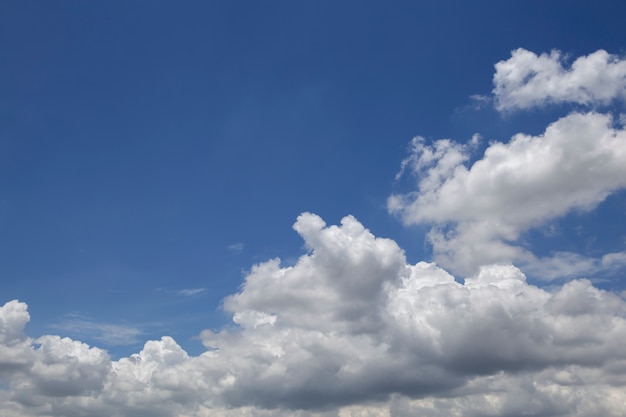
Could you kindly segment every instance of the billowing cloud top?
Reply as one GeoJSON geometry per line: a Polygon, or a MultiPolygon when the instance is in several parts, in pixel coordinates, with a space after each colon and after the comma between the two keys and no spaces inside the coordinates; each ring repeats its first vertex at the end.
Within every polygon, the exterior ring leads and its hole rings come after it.
{"type": "Polygon", "coordinates": [[[612,193],[626,186],[626,132],[622,126],[615,126],[611,115],[591,113],[573,113],[556,121],[538,136],[516,134],[509,143],[494,142],[486,148],[483,157],[468,167],[464,164],[470,157],[472,147],[447,140],[439,140],[430,145],[418,136],[412,142],[411,155],[404,163],[405,168],[409,168],[419,177],[418,190],[404,195],[392,195],[387,203],[390,211],[400,216],[406,224],[435,224],[429,235],[438,262],[462,274],[473,274],[480,265],[496,262],[533,261],[533,256],[520,246],[513,244],[523,232],[574,210],[591,210],[612,193]],[[443,233],[441,226],[452,225],[452,231],[443,233]]]}
{"type": "Polygon", "coordinates": [[[223,308],[232,313],[237,329],[201,333],[208,351],[196,357],[190,356],[170,337],[148,342],[140,353],[112,362],[104,351],[70,340],[48,335],[32,341],[22,333],[29,316],[24,303],[13,301],[0,308],[2,373],[9,386],[2,399],[2,408],[11,415],[98,416],[134,416],[283,415],[322,416],[367,415],[371,416],[454,415],[515,415],[531,407],[540,415],[590,415],[619,416],[623,410],[626,357],[626,302],[615,294],[599,290],[583,279],[549,292],[528,284],[520,270],[510,265],[483,266],[477,274],[461,283],[441,268],[429,263],[407,264],[402,250],[392,240],[375,237],[353,217],[344,217],[341,226],[326,226],[320,217],[305,212],[294,225],[310,249],[294,266],[282,267],[277,259],[254,266],[239,292],[226,299],[223,308]],[[593,401],[593,398],[615,398],[615,404],[593,401]]]}
{"type": "MultiPolygon", "coordinates": [[[[625,253],[606,254],[600,259],[588,259],[576,254],[561,253],[550,259],[539,259],[515,243],[522,232],[575,209],[590,211],[614,191],[626,186],[626,132],[609,114],[573,113],[555,121],[540,136],[516,135],[508,142],[493,142],[478,161],[465,166],[478,141],[463,146],[447,139],[428,144],[423,138],[413,139],[411,155],[401,165],[419,178],[417,191],[389,198],[389,208],[408,224],[425,223],[434,226],[428,235],[438,262],[467,278],[459,280],[435,263],[408,264],[403,251],[393,240],[376,237],[351,215],[331,227],[315,214],[302,213],[294,226],[309,250],[292,266],[283,266],[278,258],[253,266],[238,292],[224,299],[223,309],[232,315],[234,325],[218,331],[204,330],[200,337],[207,351],[192,357],[169,336],[147,342],[139,353],[114,361],[105,351],[68,338],[50,335],[30,339],[23,331],[30,318],[26,304],[14,299],[0,308],[0,408],[3,416],[112,417],[298,416],[302,417],[519,416],[623,417],[626,391],[626,301],[622,296],[596,287],[588,280],[578,279],[546,289],[529,284],[523,271],[510,262],[519,261],[545,278],[564,277],[562,264],[587,265],[588,269],[626,263],[625,253]]],[[[559,101],[604,102],[623,94],[622,62],[602,51],[577,60],[569,71],[562,70],[558,52],[546,57],[519,50],[496,67],[495,93],[499,109],[506,110],[559,101]]]]}
{"type": "MultiPolygon", "coordinates": [[[[623,115],[617,118],[610,113],[576,111],[557,120],[536,137],[519,133],[506,142],[493,141],[486,148],[482,157],[467,165],[478,145],[476,138],[465,145],[446,139],[438,140],[429,145],[424,138],[417,137],[411,142],[410,155],[403,161],[400,175],[409,170],[418,180],[417,191],[393,195],[388,200],[388,211],[399,216],[405,224],[428,224],[432,226],[427,238],[439,263],[454,272],[466,276],[476,273],[482,264],[515,262],[542,280],[586,275],[626,264],[626,252],[609,253],[599,258],[589,258],[570,252],[556,252],[549,258],[537,259],[530,251],[519,244],[521,234],[575,210],[589,212],[613,193],[626,187],[626,134],[623,115]]],[[[570,103],[580,106],[606,105],[617,99],[626,99],[626,61],[601,50],[575,60],[568,70],[563,67],[563,55],[558,51],[540,55],[520,48],[512,52],[511,58],[497,63],[493,91],[497,110],[512,111],[551,104],[570,103]]]]}
{"type": "Polygon", "coordinates": [[[498,62],[495,66],[496,72],[493,79],[496,108],[501,111],[525,109],[552,103],[576,103],[586,105],[605,105],[616,99],[626,99],[626,61],[603,50],[599,50],[591,54],[577,58],[568,69],[564,67],[564,57],[559,51],[538,55],[530,51],[520,48],[512,52],[512,56],[507,60],[498,62]]]}

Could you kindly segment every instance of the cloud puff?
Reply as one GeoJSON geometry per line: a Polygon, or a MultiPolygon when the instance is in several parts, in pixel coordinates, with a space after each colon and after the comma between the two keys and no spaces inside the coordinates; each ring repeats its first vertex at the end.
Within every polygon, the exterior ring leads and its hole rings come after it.
{"type": "Polygon", "coordinates": [[[22,331],[30,318],[25,304],[14,300],[0,307],[0,367],[2,377],[9,382],[11,393],[6,408],[10,410],[12,404],[18,404],[29,409],[34,414],[41,410],[48,410],[50,405],[46,398],[88,395],[103,389],[105,378],[109,375],[111,367],[110,360],[106,352],[71,339],[48,335],[35,339],[27,338],[22,331]]]}
{"type": "Polygon", "coordinates": [[[613,100],[626,98],[626,61],[603,50],[599,50],[586,56],[579,57],[572,63],[570,68],[564,68],[564,58],[561,52],[555,50],[548,54],[538,55],[522,48],[513,51],[510,59],[498,62],[495,66],[496,71],[493,79],[496,108],[500,111],[507,111],[519,109],[526,109],[552,103],[575,103],[585,105],[608,104],[613,100]]]}
{"type": "Polygon", "coordinates": [[[25,326],[30,319],[26,304],[15,301],[10,301],[0,308],[0,376],[11,375],[12,373],[28,367],[32,360],[33,353],[30,349],[30,340],[22,333],[25,326]]]}
{"type": "Polygon", "coordinates": [[[29,318],[25,304],[13,300],[0,308],[0,346],[13,354],[4,356],[3,376],[9,387],[0,391],[0,407],[22,416],[260,416],[387,416],[514,415],[529,411],[533,415],[622,416],[626,389],[626,301],[618,296],[594,287],[589,281],[577,280],[548,291],[528,284],[522,271],[510,265],[485,266],[463,283],[433,263],[407,264],[402,249],[391,239],[377,238],[353,217],[345,217],[339,226],[327,226],[320,217],[305,212],[293,226],[303,238],[309,250],[295,265],[282,267],[278,258],[255,266],[246,277],[240,291],[224,300],[224,309],[232,314],[235,326],[217,332],[205,330],[200,337],[208,350],[199,356],[189,356],[170,336],[147,342],[141,352],[113,362],[103,351],[57,335],[30,340],[22,331],[29,318]]]}
{"type": "Polygon", "coordinates": [[[570,114],[553,123],[539,136],[516,134],[508,143],[494,142],[487,147],[482,158],[467,167],[471,149],[467,146],[444,139],[428,144],[420,136],[412,141],[411,155],[403,163],[404,169],[410,169],[418,178],[418,190],[404,195],[392,195],[388,201],[388,210],[400,216],[405,224],[435,224],[428,236],[437,260],[443,265],[462,274],[473,274],[480,265],[501,262],[535,262],[533,255],[515,243],[523,232],[574,210],[587,211],[593,209],[610,194],[626,186],[626,132],[623,127],[615,126],[611,116],[592,112],[570,114]]]}

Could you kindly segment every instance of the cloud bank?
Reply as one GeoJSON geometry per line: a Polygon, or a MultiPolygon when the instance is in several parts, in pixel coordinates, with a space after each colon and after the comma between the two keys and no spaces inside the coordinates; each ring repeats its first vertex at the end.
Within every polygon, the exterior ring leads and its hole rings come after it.
{"type": "MultiPolygon", "coordinates": [[[[389,198],[389,208],[407,224],[433,224],[429,237],[438,263],[467,278],[460,280],[435,263],[408,264],[403,250],[391,239],[376,237],[351,215],[330,227],[316,214],[302,213],[293,226],[309,250],[292,266],[283,266],[278,258],[257,264],[248,272],[239,291],[223,300],[223,309],[232,315],[233,325],[219,331],[205,330],[199,335],[207,351],[192,357],[169,336],[147,342],[139,353],[114,361],[104,350],[52,334],[32,339],[23,332],[30,318],[26,303],[14,300],[0,306],[0,408],[3,416],[106,417],[297,416],[301,417],[518,416],[623,417],[626,393],[626,301],[623,296],[596,288],[589,280],[577,279],[545,289],[529,284],[523,271],[510,262],[520,261],[546,279],[567,276],[566,266],[590,270],[624,265],[624,253],[607,254],[597,260],[562,252],[549,259],[538,259],[516,242],[522,232],[573,210],[592,210],[613,192],[626,186],[626,133],[611,116],[591,111],[574,113],[555,121],[540,136],[516,135],[507,143],[493,142],[473,165],[465,166],[478,147],[478,136],[467,146],[443,139],[430,144],[418,136],[402,168],[418,176],[417,191],[389,198]]],[[[612,75],[621,62],[598,51],[566,71],[553,66],[561,63],[558,53],[541,57],[517,49],[511,59],[497,65],[494,93],[502,110],[567,100],[588,104],[581,88],[595,101],[609,100],[597,83],[579,81],[588,62],[601,62],[612,75]],[[516,93],[547,77],[553,84],[565,77],[574,77],[570,93],[516,93]],[[535,78],[515,74],[526,74],[531,66],[535,78]]]]}
{"type": "Polygon", "coordinates": [[[615,294],[597,289],[587,280],[577,280],[550,291],[527,284],[523,272],[510,265],[483,266],[476,275],[459,284],[452,275],[431,263],[407,264],[402,250],[392,240],[375,237],[351,216],[344,218],[340,226],[326,226],[320,217],[305,212],[294,225],[310,250],[294,266],[282,267],[277,259],[256,265],[247,276],[241,290],[224,301],[224,309],[232,314],[236,328],[214,332],[206,330],[200,335],[208,351],[196,357],[189,356],[171,337],[147,342],[140,353],[113,362],[104,351],[67,338],[47,336],[32,340],[22,333],[29,318],[25,302],[11,301],[0,308],[1,372],[9,388],[3,392],[1,408],[22,416],[188,416],[293,415],[310,416],[515,415],[535,409],[534,415],[622,416],[626,389],[626,301],[615,294]]]}

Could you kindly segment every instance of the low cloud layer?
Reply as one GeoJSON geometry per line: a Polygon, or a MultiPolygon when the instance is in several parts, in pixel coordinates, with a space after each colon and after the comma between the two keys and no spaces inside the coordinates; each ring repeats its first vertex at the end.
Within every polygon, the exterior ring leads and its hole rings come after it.
{"type": "MultiPolygon", "coordinates": [[[[376,237],[351,215],[329,227],[317,214],[301,213],[293,227],[308,249],[292,266],[283,266],[278,258],[253,266],[238,291],[222,301],[234,323],[219,331],[205,330],[199,335],[207,351],[192,357],[169,336],[146,342],[141,352],[113,361],[106,351],[69,338],[52,335],[30,338],[24,331],[30,317],[26,303],[13,299],[0,308],[0,407],[3,417],[285,417],[516,416],[623,417],[626,397],[626,303],[622,295],[600,289],[584,278],[545,288],[529,284],[523,270],[547,280],[626,265],[624,252],[608,253],[596,259],[565,252],[540,260],[517,243],[521,233],[574,210],[590,211],[612,193],[626,186],[626,135],[623,124],[606,113],[574,112],[549,125],[541,136],[516,135],[508,142],[492,142],[476,162],[466,165],[480,146],[478,135],[466,146],[447,139],[430,143],[418,137],[402,167],[417,176],[417,190],[389,198],[389,208],[407,224],[431,224],[429,236],[437,263],[408,264],[403,250],[391,239],[376,237]]],[[[560,54],[540,55],[517,49],[510,59],[497,64],[494,94],[499,109],[506,111],[555,102],[605,103],[623,94],[622,61],[601,51],[575,61],[570,70],[563,69],[560,54]],[[567,84],[565,91],[549,86],[567,84]]],[[[180,295],[192,295],[204,289],[180,290],[180,295]]]]}
{"type": "Polygon", "coordinates": [[[196,357],[190,356],[170,337],[148,342],[140,353],[113,362],[104,351],[69,339],[51,335],[31,340],[22,331],[29,319],[26,304],[13,300],[0,308],[1,373],[8,386],[1,399],[0,408],[21,416],[191,416],[292,415],[311,416],[514,415],[530,408],[535,415],[622,416],[626,389],[626,351],[626,300],[594,287],[588,280],[577,280],[550,291],[527,284],[522,271],[510,265],[483,266],[477,274],[461,283],[432,263],[407,264],[403,252],[393,240],[376,238],[353,217],[345,217],[340,226],[326,226],[320,217],[305,212],[294,226],[310,250],[294,266],[282,267],[277,259],[256,265],[247,276],[241,290],[224,301],[224,309],[232,314],[236,327],[218,332],[204,331],[201,337],[208,351],[196,357]],[[614,399],[600,402],[596,398],[614,399]]]}

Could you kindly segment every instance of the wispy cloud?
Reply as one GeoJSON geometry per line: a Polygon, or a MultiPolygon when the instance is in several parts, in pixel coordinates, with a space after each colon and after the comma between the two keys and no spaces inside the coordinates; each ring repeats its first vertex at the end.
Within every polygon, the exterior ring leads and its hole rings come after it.
{"type": "Polygon", "coordinates": [[[206,292],[208,288],[193,288],[189,289],[182,289],[177,291],[176,294],[184,296],[191,296],[206,292]]]}
{"type": "Polygon", "coordinates": [[[491,105],[493,103],[493,99],[491,96],[485,95],[475,94],[470,96],[471,103],[470,107],[474,110],[480,110],[486,107],[491,105]]]}
{"type": "Polygon", "coordinates": [[[87,338],[91,338],[100,342],[108,346],[120,346],[133,345],[140,342],[140,338],[145,332],[138,327],[130,325],[98,322],[88,317],[76,314],[72,314],[58,322],[50,325],[51,328],[61,332],[68,333],[75,337],[87,338]]]}
{"type": "Polygon", "coordinates": [[[245,247],[245,245],[241,242],[237,242],[237,243],[230,244],[227,248],[231,253],[236,254],[236,255],[241,253],[245,247]]]}

